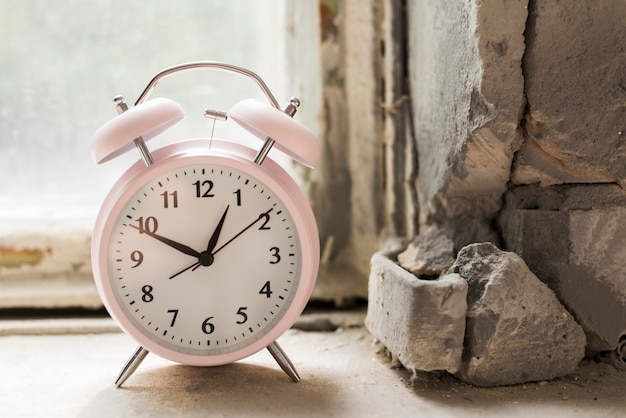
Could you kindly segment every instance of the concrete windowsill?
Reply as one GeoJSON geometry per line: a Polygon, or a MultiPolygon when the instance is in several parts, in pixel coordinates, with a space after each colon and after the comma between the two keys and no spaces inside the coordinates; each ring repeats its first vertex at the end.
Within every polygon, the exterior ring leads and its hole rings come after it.
{"type": "Polygon", "coordinates": [[[150,354],[122,389],[115,389],[113,382],[121,367],[136,347],[126,335],[115,331],[115,325],[108,319],[68,320],[57,322],[1,321],[0,349],[2,370],[0,416],[96,417],[123,416],[131,417],[152,416],[308,416],[367,417],[418,416],[439,417],[462,416],[561,416],[565,417],[622,416],[626,413],[626,373],[617,372],[608,365],[584,364],[577,375],[563,379],[504,388],[482,389],[463,384],[448,375],[413,375],[405,370],[391,367],[361,323],[362,312],[303,316],[304,321],[341,323],[346,325],[333,332],[290,330],[279,341],[291,358],[303,379],[295,385],[279,368],[265,350],[235,364],[220,367],[204,368],[177,365],[150,354]],[[43,335],[34,335],[45,329],[56,330],[43,335]]]}
{"type": "Polygon", "coordinates": [[[314,328],[329,322],[345,326],[333,332],[290,330],[279,341],[291,358],[303,379],[299,384],[292,383],[265,350],[233,365],[207,368],[182,366],[150,355],[121,389],[115,389],[113,382],[123,364],[136,347],[128,337],[118,331],[111,320],[102,318],[77,320],[0,321],[1,383],[0,416],[97,417],[140,416],[307,416],[366,417],[418,416],[439,417],[462,416],[561,416],[565,417],[622,416],[626,413],[626,373],[620,373],[608,365],[584,364],[576,376],[556,380],[511,387],[483,389],[465,385],[448,375],[416,374],[391,366],[362,324],[363,312],[304,315],[302,329],[309,323],[314,328]]]}

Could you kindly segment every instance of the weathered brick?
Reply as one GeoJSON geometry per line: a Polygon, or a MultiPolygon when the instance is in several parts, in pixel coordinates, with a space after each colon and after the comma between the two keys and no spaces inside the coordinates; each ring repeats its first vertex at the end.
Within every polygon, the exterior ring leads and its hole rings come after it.
{"type": "Polygon", "coordinates": [[[525,92],[528,99],[528,108],[525,118],[525,141],[516,158],[512,179],[515,184],[540,184],[545,186],[566,183],[596,183],[617,182],[624,184],[626,180],[626,146],[624,133],[626,114],[624,95],[626,84],[624,69],[626,65],[626,32],[624,25],[626,2],[619,0],[594,1],[587,0],[575,2],[555,2],[537,1],[532,3],[526,33],[526,52],[524,59],[525,92]]]}
{"type": "Polygon", "coordinates": [[[514,188],[506,194],[505,207],[499,219],[502,236],[507,248],[522,256],[531,270],[554,290],[561,301],[583,327],[587,335],[589,353],[615,349],[626,332],[626,266],[620,260],[626,259],[626,192],[616,184],[541,187],[531,186],[514,188]]]}
{"type": "Polygon", "coordinates": [[[436,280],[422,280],[400,267],[393,261],[395,254],[377,253],[372,257],[369,284],[369,301],[366,325],[371,333],[381,341],[399,360],[408,369],[429,371],[446,370],[452,373],[456,372],[460,366],[465,325],[467,283],[456,274],[445,275],[436,280]]]}

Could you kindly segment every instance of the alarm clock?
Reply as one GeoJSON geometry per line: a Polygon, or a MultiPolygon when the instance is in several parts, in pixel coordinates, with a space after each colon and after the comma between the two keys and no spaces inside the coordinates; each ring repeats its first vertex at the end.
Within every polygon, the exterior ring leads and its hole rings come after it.
{"type": "Polygon", "coordinates": [[[119,115],[95,131],[92,144],[92,157],[98,165],[136,147],[142,157],[125,172],[108,193],[97,216],[92,239],[92,266],[97,289],[109,314],[139,346],[124,366],[115,384],[120,387],[150,352],[177,363],[199,366],[215,366],[234,362],[267,348],[280,366],[294,382],[300,380],[297,371],[276,340],[292,326],[307,304],[316,280],[319,263],[319,237],[313,213],[305,195],[293,179],[268,153],[273,146],[311,169],[317,164],[320,154],[319,143],[311,132],[292,118],[300,103],[294,98],[282,109],[259,75],[243,68],[218,62],[193,62],[164,69],[154,77],[131,109],[120,95],[113,100],[119,115]],[[175,102],[166,98],[147,99],[159,80],[174,73],[195,68],[213,68],[234,72],[253,80],[267,97],[267,103],[252,99],[241,100],[226,112],[206,109],[205,116],[218,120],[230,119],[259,139],[259,146],[256,150],[233,139],[204,138],[181,140],[151,151],[145,143],[184,118],[184,110],[175,102]]]}

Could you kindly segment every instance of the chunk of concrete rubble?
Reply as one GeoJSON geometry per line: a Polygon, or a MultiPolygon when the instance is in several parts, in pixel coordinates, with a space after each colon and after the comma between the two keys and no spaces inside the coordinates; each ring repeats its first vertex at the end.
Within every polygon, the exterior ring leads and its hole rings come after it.
{"type": "Polygon", "coordinates": [[[439,276],[443,270],[447,270],[454,261],[454,244],[451,238],[451,233],[438,226],[430,226],[422,232],[408,245],[406,249],[398,254],[398,261],[401,266],[418,277],[439,276]]]}
{"type": "Polygon", "coordinates": [[[572,373],[584,356],[586,339],[582,328],[560,303],[553,292],[530,271],[522,259],[514,253],[502,251],[489,242],[469,245],[461,249],[450,271],[457,273],[466,280],[469,285],[467,299],[468,306],[462,366],[456,375],[462,381],[479,386],[493,386],[517,384],[532,381],[549,380],[572,373]]]}
{"type": "Polygon", "coordinates": [[[458,274],[445,275],[435,280],[421,280],[395,263],[397,253],[375,253],[371,260],[371,270],[369,280],[369,303],[365,323],[370,332],[408,369],[428,371],[443,370],[453,373],[458,372],[461,362],[465,324],[467,284],[458,274]]]}

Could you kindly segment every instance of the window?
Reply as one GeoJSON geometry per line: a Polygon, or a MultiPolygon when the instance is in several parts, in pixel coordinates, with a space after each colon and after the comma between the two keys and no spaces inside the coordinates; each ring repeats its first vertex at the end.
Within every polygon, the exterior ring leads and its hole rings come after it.
{"type": "MultiPolygon", "coordinates": [[[[297,117],[315,131],[320,103],[317,67],[309,65],[317,50],[317,2],[303,2],[296,5],[284,0],[244,1],[215,1],[195,0],[183,2],[154,1],[150,4],[116,1],[93,3],[74,1],[61,4],[28,0],[0,2],[0,53],[4,75],[0,79],[0,193],[0,277],[5,291],[0,298],[0,307],[29,305],[50,306],[69,304],[94,304],[89,261],[90,232],[100,203],[113,183],[138,156],[134,151],[101,166],[93,164],[90,154],[90,140],[95,130],[116,114],[111,101],[115,95],[122,93],[131,104],[160,69],[184,62],[203,60],[222,61],[248,68],[260,75],[278,99],[286,103],[291,95],[300,96],[303,106],[297,117]],[[88,288],[75,294],[59,290],[78,281],[88,288]]],[[[264,98],[256,85],[242,77],[214,70],[199,70],[175,75],[161,82],[150,97],[165,96],[178,101],[187,112],[186,120],[147,145],[152,149],[176,139],[210,136],[213,123],[201,114],[206,107],[227,110],[238,101],[248,97],[264,98]]],[[[217,122],[214,137],[240,135],[234,124],[217,122]]]]}

